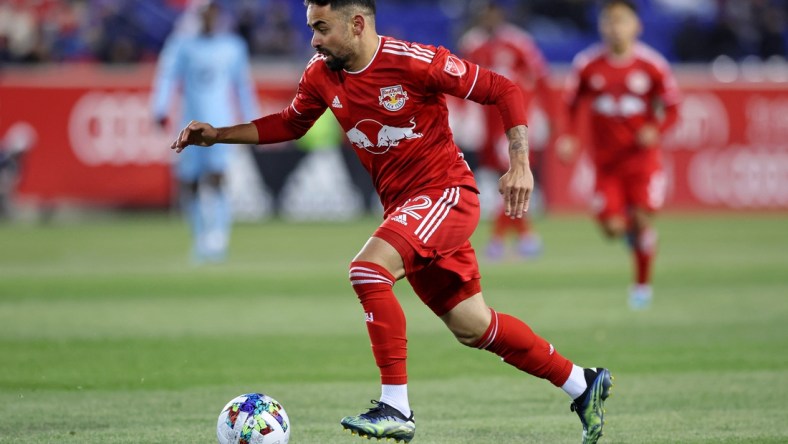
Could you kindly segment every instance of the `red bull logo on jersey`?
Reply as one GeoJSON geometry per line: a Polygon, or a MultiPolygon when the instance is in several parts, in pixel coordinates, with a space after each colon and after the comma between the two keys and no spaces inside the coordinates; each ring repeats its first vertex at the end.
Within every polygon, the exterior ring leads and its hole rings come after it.
{"type": "Polygon", "coordinates": [[[360,121],[346,133],[349,140],[356,148],[363,149],[373,154],[383,154],[393,147],[397,146],[401,141],[409,139],[421,138],[424,134],[415,132],[416,125],[415,118],[410,119],[411,126],[401,127],[396,127],[382,124],[376,120],[370,119],[365,119],[360,121]]]}
{"type": "Polygon", "coordinates": [[[381,95],[379,97],[379,104],[389,111],[397,111],[403,108],[408,98],[407,91],[406,93],[400,84],[395,86],[380,88],[381,95]]]}

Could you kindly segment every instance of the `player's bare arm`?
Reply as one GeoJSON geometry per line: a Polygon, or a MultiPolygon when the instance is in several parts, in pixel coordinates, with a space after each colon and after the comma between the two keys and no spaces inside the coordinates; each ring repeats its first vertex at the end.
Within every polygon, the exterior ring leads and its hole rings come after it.
{"type": "Polygon", "coordinates": [[[506,133],[509,143],[510,169],[499,179],[499,191],[503,196],[505,208],[505,214],[513,218],[521,218],[528,209],[530,197],[534,186],[534,181],[529,162],[528,132],[526,125],[519,125],[508,129],[506,133]]]}
{"type": "Polygon", "coordinates": [[[185,128],[181,130],[178,137],[171,145],[171,149],[175,150],[179,153],[185,149],[189,145],[208,147],[218,143],[243,144],[258,144],[258,134],[257,127],[251,123],[247,123],[226,127],[216,128],[209,124],[203,122],[191,121],[185,128]]]}

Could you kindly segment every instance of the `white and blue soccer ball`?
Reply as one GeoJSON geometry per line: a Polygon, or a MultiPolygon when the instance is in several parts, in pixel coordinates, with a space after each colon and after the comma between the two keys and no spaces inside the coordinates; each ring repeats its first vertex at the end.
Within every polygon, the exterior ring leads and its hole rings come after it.
{"type": "Polygon", "coordinates": [[[219,416],[217,426],[217,436],[219,444],[288,444],[290,435],[290,424],[288,416],[281,404],[271,397],[260,393],[250,393],[236,397],[226,404],[219,416]]]}

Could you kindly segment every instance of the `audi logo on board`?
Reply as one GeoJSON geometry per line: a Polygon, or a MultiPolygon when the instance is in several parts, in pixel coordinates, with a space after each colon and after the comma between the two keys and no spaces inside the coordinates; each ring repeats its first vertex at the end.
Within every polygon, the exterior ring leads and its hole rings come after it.
{"type": "Polygon", "coordinates": [[[142,165],[170,163],[172,155],[168,147],[172,135],[157,128],[152,119],[149,104],[149,92],[109,92],[93,91],[85,94],[76,103],[69,117],[68,132],[71,146],[77,158],[86,165],[94,166],[103,165],[142,165]]]}

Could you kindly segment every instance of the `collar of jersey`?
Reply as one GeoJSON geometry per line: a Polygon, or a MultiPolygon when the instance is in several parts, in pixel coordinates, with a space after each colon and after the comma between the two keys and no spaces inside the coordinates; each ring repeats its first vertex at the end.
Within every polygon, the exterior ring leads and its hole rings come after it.
{"type": "Polygon", "coordinates": [[[631,53],[628,57],[624,58],[619,58],[615,56],[609,49],[606,50],[605,57],[608,63],[612,66],[618,68],[622,68],[630,66],[636,61],[638,48],[637,43],[633,47],[631,53]]]}
{"type": "Polygon", "coordinates": [[[379,40],[378,45],[374,55],[367,65],[361,69],[357,71],[351,71],[343,70],[348,74],[350,74],[355,75],[360,74],[367,70],[373,63],[377,58],[382,44],[382,36],[378,35],[379,40]]]}

